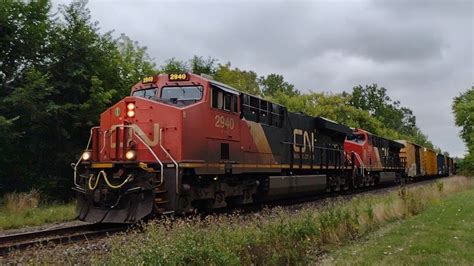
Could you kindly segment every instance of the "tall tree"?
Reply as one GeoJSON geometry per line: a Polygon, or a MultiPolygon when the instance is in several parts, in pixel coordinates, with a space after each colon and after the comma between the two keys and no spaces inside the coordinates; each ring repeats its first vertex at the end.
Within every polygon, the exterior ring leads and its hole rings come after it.
{"type": "Polygon", "coordinates": [[[163,73],[181,73],[188,72],[190,71],[189,67],[187,63],[176,59],[176,58],[173,57],[165,61],[165,64],[160,67],[160,72],[163,73]]]}
{"type": "Polygon", "coordinates": [[[216,74],[217,66],[216,67],[217,59],[212,58],[210,57],[206,58],[206,59],[201,56],[194,55],[192,59],[189,60],[189,64],[191,68],[191,72],[198,75],[203,74],[211,75],[212,76],[216,74]]]}
{"type": "Polygon", "coordinates": [[[468,152],[464,159],[460,165],[462,170],[463,170],[469,174],[474,174],[474,85],[472,87],[458,96],[454,98],[452,107],[455,117],[455,122],[457,126],[461,127],[460,135],[463,140],[466,144],[468,152]]]}
{"type": "MultiPolygon", "coordinates": [[[[18,125],[25,122],[28,118],[37,114],[26,112],[31,105],[25,104],[18,104],[16,108],[12,103],[16,99],[26,102],[34,100],[35,95],[25,95],[24,84],[29,82],[29,90],[42,84],[45,78],[37,73],[36,68],[43,68],[49,57],[48,43],[51,24],[48,14],[51,6],[48,1],[41,0],[39,1],[4,1],[0,6],[0,132],[1,136],[0,141],[0,192],[16,188],[23,189],[28,178],[27,161],[28,157],[24,156],[28,151],[21,150],[17,145],[24,142],[26,132],[18,125]],[[19,95],[27,96],[23,98],[19,95]]],[[[39,125],[27,125],[36,128],[39,125]]]]}
{"type": "Polygon", "coordinates": [[[155,64],[147,53],[147,47],[140,46],[138,42],[132,40],[124,34],[121,35],[116,41],[118,50],[115,59],[117,61],[116,65],[118,69],[119,79],[124,82],[118,89],[118,97],[129,94],[131,86],[132,86],[141,80],[145,76],[155,75],[158,71],[155,64]]]}
{"type": "Polygon", "coordinates": [[[258,82],[257,75],[254,71],[249,71],[241,70],[237,68],[232,69],[230,63],[224,64],[226,65],[219,64],[218,68],[214,76],[215,80],[225,83],[239,90],[255,95],[262,95],[258,82]]]}
{"type": "Polygon", "coordinates": [[[265,77],[263,76],[258,79],[259,85],[261,86],[262,92],[264,95],[269,96],[274,95],[278,92],[281,92],[287,95],[293,96],[301,93],[299,91],[295,89],[294,85],[289,83],[285,81],[283,76],[278,74],[270,74],[265,77]]]}
{"type": "Polygon", "coordinates": [[[2,87],[0,93],[0,97],[8,94],[14,89],[16,78],[22,74],[27,69],[32,66],[42,65],[47,58],[48,50],[47,44],[49,40],[48,36],[51,24],[48,14],[51,6],[47,0],[39,0],[37,1],[3,1],[0,7],[0,83],[2,87]]]}
{"type": "Polygon", "coordinates": [[[350,100],[350,95],[338,94],[314,93],[314,92],[298,95],[291,96],[286,94],[279,90],[274,96],[270,97],[270,99],[287,107],[290,111],[297,112],[302,112],[309,115],[316,116],[321,116],[352,127],[365,129],[375,134],[382,135],[395,139],[399,137],[398,133],[396,131],[386,128],[381,121],[370,115],[367,111],[354,107],[349,104],[350,100]]]}
{"type": "Polygon", "coordinates": [[[368,111],[373,116],[379,120],[387,127],[398,132],[408,139],[426,147],[433,148],[432,144],[425,135],[421,133],[420,129],[416,125],[416,118],[413,113],[409,108],[399,106],[401,102],[392,100],[387,94],[387,90],[375,84],[363,86],[360,85],[353,88],[349,104],[357,108],[368,111]]]}
{"type": "MultiPolygon", "coordinates": [[[[0,101],[0,132],[8,132],[8,136],[0,141],[0,182],[0,192],[10,189],[22,190],[32,186],[39,187],[44,191],[57,196],[70,196],[69,190],[72,172],[68,164],[76,160],[87,141],[90,127],[98,123],[99,114],[115,101],[128,94],[131,86],[141,76],[156,73],[144,47],[140,47],[124,36],[118,39],[113,39],[110,33],[100,34],[96,22],[91,22],[86,1],[75,1],[66,6],[62,6],[58,17],[48,16],[49,2],[40,1],[44,8],[34,8],[38,1],[12,3],[16,9],[12,11],[15,16],[7,18],[9,25],[25,16],[36,18],[45,15],[48,21],[42,24],[49,26],[44,30],[44,43],[38,47],[32,44],[31,49],[38,49],[31,53],[37,57],[31,57],[29,52],[19,50],[15,53],[9,50],[2,51],[8,60],[2,63],[0,67],[3,79],[0,101]],[[11,62],[19,62],[20,66],[13,71],[8,66],[11,62]]],[[[15,36],[9,46],[19,37],[21,43],[36,36],[21,28],[12,27],[9,36],[15,36]]],[[[10,37],[2,39],[1,47],[8,47],[4,44],[10,37]]]]}

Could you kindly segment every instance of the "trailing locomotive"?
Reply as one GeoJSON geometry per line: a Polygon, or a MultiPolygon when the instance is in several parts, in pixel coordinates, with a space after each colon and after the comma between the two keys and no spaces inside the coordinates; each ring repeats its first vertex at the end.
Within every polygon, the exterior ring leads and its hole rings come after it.
{"type": "Polygon", "coordinates": [[[400,158],[400,150],[405,147],[398,142],[375,135],[361,129],[356,129],[352,134],[348,136],[344,147],[346,152],[350,152],[355,163],[357,172],[355,186],[371,184],[383,182],[395,182],[400,183],[404,177],[405,167],[405,161],[400,158]]]}
{"type": "Polygon", "coordinates": [[[78,209],[79,219],[91,222],[134,222],[152,214],[186,213],[199,209],[211,209],[264,201],[279,198],[373,185],[380,182],[399,181],[405,176],[404,163],[399,154],[404,145],[371,134],[362,130],[355,130],[321,117],[313,117],[288,111],[285,107],[236,90],[224,84],[190,73],[149,76],[133,87],[130,96],[123,99],[102,113],[99,126],[92,128],[87,148],[74,166],[74,187],[78,195],[78,209]]]}

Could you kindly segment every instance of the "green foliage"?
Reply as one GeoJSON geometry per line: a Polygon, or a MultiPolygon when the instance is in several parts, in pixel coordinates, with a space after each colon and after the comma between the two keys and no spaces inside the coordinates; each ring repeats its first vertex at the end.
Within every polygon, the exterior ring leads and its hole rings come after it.
{"type": "Polygon", "coordinates": [[[0,81],[2,88],[0,92],[0,98],[11,92],[15,87],[15,79],[19,75],[27,68],[41,65],[46,59],[48,52],[48,48],[46,44],[49,40],[49,33],[51,25],[51,21],[48,15],[51,4],[46,0],[41,0],[37,1],[2,1],[0,8],[0,81]]]}
{"type": "Polygon", "coordinates": [[[123,83],[118,88],[118,96],[126,95],[130,93],[130,88],[138,82],[145,76],[155,75],[157,71],[156,66],[146,52],[147,48],[145,47],[141,47],[138,42],[132,40],[124,34],[120,34],[122,35],[116,40],[117,50],[114,57],[116,61],[115,65],[118,69],[119,80],[123,83]]]}
{"type": "Polygon", "coordinates": [[[1,82],[0,99],[0,131],[5,137],[0,140],[0,181],[0,193],[15,190],[27,190],[33,186],[55,197],[70,197],[72,174],[69,164],[76,161],[87,140],[90,127],[98,123],[99,114],[114,102],[129,94],[130,86],[142,77],[156,72],[154,65],[146,53],[146,48],[140,47],[124,35],[114,40],[110,33],[101,34],[96,22],[91,22],[90,14],[85,1],[75,1],[66,6],[61,6],[58,14],[52,15],[49,1],[6,1],[0,8],[0,19],[6,30],[0,34],[0,78],[1,82]]]}
{"type": "Polygon", "coordinates": [[[474,107],[474,86],[462,93],[457,97],[455,97],[452,107],[455,117],[455,122],[457,126],[461,127],[460,135],[463,140],[466,144],[468,152],[463,160],[458,165],[460,169],[468,174],[474,174],[474,107]]]}
{"type": "Polygon", "coordinates": [[[217,70],[216,62],[217,64],[217,59],[216,59],[209,57],[205,59],[201,56],[197,56],[195,55],[191,60],[190,58],[189,64],[191,68],[191,72],[198,75],[203,74],[211,75],[211,76],[215,75],[215,74],[217,70]]]}
{"type": "Polygon", "coordinates": [[[299,95],[300,93],[299,91],[295,89],[294,85],[289,83],[285,81],[283,76],[278,74],[270,74],[265,77],[261,76],[258,80],[259,84],[264,95],[269,96],[275,95],[278,92],[291,96],[299,95]]]}
{"type": "Polygon", "coordinates": [[[397,132],[406,139],[429,148],[433,148],[432,144],[424,134],[419,129],[416,125],[416,118],[411,110],[405,107],[401,107],[399,101],[393,101],[387,94],[387,90],[383,87],[379,87],[375,84],[363,86],[360,85],[353,88],[350,104],[355,107],[369,112],[370,115],[378,119],[386,127],[397,132]]]}
{"type": "Polygon", "coordinates": [[[350,104],[351,95],[344,94],[340,94],[310,93],[292,96],[290,96],[281,92],[277,92],[271,99],[276,102],[288,107],[289,110],[295,112],[302,112],[309,115],[316,116],[321,116],[352,127],[365,129],[373,133],[395,139],[399,137],[399,134],[394,130],[385,127],[383,123],[376,118],[370,115],[368,112],[355,107],[350,104]]]}
{"type": "Polygon", "coordinates": [[[378,88],[376,84],[365,88],[357,86],[351,94],[345,92],[341,94],[336,94],[316,93],[312,92],[303,94],[297,93],[289,93],[282,90],[277,90],[267,97],[268,98],[287,107],[290,111],[303,113],[314,116],[321,116],[327,118],[354,128],[361,128],[378,135],[393,139],[406,139],[429,148],[433,148],[432,144],[422,132],[416,126],[416,118],[408,108],[400,107],[398,101],[393,102],[386,94],[385,88],[378,88]]]}
{"type": "Polygon", "coordinates": [[[218,60],[210,57],[205,59],[204,57],[195,55],[188,62],[179,60],[173,57],[165,61],[165,64],[160,67],[160,73],[178,73],[191,72],[198,75],[203,74],[211,75],[212,76],[216,74],[217,68],[216,64],[218,60]]]}
{"type": "Polygon", "coordinates": [[[258,82],[257,75],[254,71],[249,71],[241,70],[237,68],[232,69],[230,62],[224,65],[220,64],[219,65],[215,74],[214,77],[215,80],[229,85],[241,91],[246,92],[250,94],[257,95],[261,95],[262,93],[259,86],[258,82]]]}
{"type": "Polygon", "coordinates": [[[173,58],[167,60],[164,65],[160,67],[160,72],[163,73],[180,73],[189,72],[189,68],[187,64],[185,62],[178,60],[173,57],[173,58]]]}

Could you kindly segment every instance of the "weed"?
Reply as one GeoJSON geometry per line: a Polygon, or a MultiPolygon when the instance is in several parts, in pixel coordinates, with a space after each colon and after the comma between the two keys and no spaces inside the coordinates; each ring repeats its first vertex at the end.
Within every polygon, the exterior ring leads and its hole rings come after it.
{"type": "Polygon", "coordinates": [[[4,208],[6,212],[14,214],[25,213],[38,207],[38,204],[40,200],[40,194],[38,190],[33,189],[29,192],[25,193],[19,193],[15,192],[6,194],[4,197],[4,208]]]}
{"type": "Polygon", "coordinates": [[[75,210],[75,203],[69,203],[67,204],[59,204],[49,205],[41,204],[34,208],[31,208],[27,210],[24,207],[22,212],[12,212],[9,210],[4,209],[0,209],[0,230],[5,229],[10,229],[23,227],[28,226],[34,226],[41,225],[47,223],[59,222],[72,220],[76,217],[75,210]]]}
{"type": "Polygon", "coordinates": [[[367,222],[369,227],[373,224],[374,224],[374,217],[373,206],[371,204],[367,204],[364,210],[367,218],[367,222]]]}
{"type": "Polygon", "coordinates": [[[441,193],[443,190],[444,183],[439,181],[437,181],[436,184],[438,191],[439,192],[441,193]]]}

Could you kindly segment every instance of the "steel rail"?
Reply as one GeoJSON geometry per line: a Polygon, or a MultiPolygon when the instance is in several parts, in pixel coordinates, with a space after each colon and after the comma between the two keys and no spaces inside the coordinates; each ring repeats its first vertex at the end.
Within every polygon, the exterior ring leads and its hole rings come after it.
{"type": "Polygon", "coordinates": [[[24,249],[32,246],[53,243],[57,244],[64,243],[71,243],[107,235],[119,232],[122,232],[131,227],[127,224],[86,224],[84,225],[79,225],[59,228],[34,231],[11,234],[0,236],[0,255],[5,255],[12,251],[24,249]]]}

